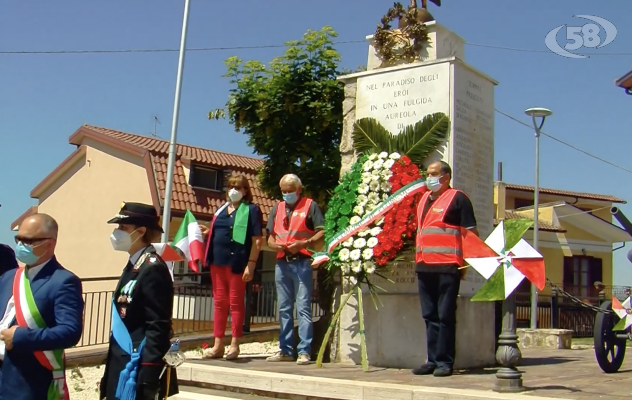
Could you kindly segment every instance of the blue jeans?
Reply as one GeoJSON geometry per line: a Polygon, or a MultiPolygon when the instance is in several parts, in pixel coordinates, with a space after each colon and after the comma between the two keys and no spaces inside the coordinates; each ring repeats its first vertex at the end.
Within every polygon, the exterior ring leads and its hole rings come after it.
{"type": "Polygon", "coordinates": [[[299,321],[299,327],[298,331],[300,340],[297,350],[299,355],[304,354],[310,355],[313,336],[311,301],[313,286],[311,259],[300,259],[296,261],[289,262],[279,257],[276,261],[275,272],[275,279],[279,309],[280,331],[279,339],[281,352],[287,355],[293,355],[294,302],[296,303],[299,321]]]}

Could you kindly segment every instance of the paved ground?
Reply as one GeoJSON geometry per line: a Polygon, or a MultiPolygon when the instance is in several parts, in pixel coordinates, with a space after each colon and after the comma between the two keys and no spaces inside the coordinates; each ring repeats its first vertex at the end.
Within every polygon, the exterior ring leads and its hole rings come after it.
{"type": "MultiPolygon", "coordinates": [[[[632,400],[632,354],[628,357],[619,373],[607,375],[601,372],[594,358],[593,349],[575,350],[554,350],[528,349],[523,351],[523,360],[520,369],[523,373],[525,387],[529,389],[529,394],[541,396],[583,400],[605,399],[614,400],[632,400]]],[[[419,377],[414,376],[407,370],[375,368],[365,374],[360,367],[328,364],[319,369],[315,365],[299,366],[293,363],[267,363],[262,358],[245,359],[235,362],[228,362],[220,360],[190,360],[191,363],[200,363],[218,366],[281,373],[360,381],[366,381],[448,388],[490,390],[494,385],[495,369],[490,369],[471,371],[460,371],[450,378],[419,377]]]]}

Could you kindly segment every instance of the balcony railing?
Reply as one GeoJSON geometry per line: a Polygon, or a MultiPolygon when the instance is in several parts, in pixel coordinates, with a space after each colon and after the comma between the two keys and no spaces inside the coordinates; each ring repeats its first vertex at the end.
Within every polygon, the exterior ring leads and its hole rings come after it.
{"type": "MultiPolygon", "coordinates": [[[[176,274],[174,286],[174,301],[172,317],[172,327],[175,335],[202,333],[211,334],[213,330],[214,310],[212,291],[212,284],[191,283],[177,278],[197,278],[200,274],[176,274]]],[[[260,273],[256,282],[251,282],[247,285],[246,296],[246,320],[244,324],[244,332],[249,332],[251,327],[275,325],[279,322],[276,289],[274,278],[274,271],[265,271],[260,273]]],[[[103,290],[101,291],[88,291],[83,294],[85,305],[83,335],[76,347],[83,347],[108,343],[111,329],[111,310],[113,290],[103,290]]],[[[320,317],[326,313],[318,306],[318,290],[317,283],[314,279],[314,289],[311,300],[312,317],[320,317]]],[[[84,278],[83,282],[109,282],[113,284],[120,278],[116,277],[84,278]]],[[[295,308],[294,315],[297,320],[297,313],[295,308]]]]}

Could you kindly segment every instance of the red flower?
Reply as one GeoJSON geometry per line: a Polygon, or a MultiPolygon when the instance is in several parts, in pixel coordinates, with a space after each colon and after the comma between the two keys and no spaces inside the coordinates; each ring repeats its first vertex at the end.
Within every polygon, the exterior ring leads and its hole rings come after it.
{"type": "Polygon", "coordinates": [[[200,347],[203,349],[207,349],[209,347],[208,343],[204,342],[205,343],[202,343],[200,347]]]}

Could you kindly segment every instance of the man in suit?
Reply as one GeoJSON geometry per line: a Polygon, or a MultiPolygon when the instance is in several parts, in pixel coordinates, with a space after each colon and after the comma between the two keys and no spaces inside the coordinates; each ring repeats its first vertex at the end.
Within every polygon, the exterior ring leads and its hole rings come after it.
{"type": "MultiPolygon", "coordinates": [[[[129,259],[125,267],[113,296],[112,334],[109,347],[104,375],[100,383],[100,398],[110,400],[144,400],[155,400],[157,393],[162,400],[166,391],[166,381],[167,373],[162,374],[165,364],[163,357],[171,347],[170,340],[172,335],[171,324],[174,290],[170,271],[151,244],[159,241],[162,230],[156,210],[152,205],[125,202],[118,214],[107,223],[118,224],[110,237],[114,250],[129,253],[129,259]]],[[[169,396],[178,394],[176,371],[172,368],[170,377],[169,396]]]]}
{"type": "Polygon", "coordinates": [[[18,268],[18,266],[15,255],[14,251],[8,246],[0,243],[0,277],[6,272],[18,268]]]}
{"type": "Polygon", "coordinates": [[[35,214],[22,222],[16,237],[16,256],[25,267],[12,270],[0,277],[0,312],[2,316],[0,322],[0,400],[45,400],[50,389],[57,391],[60,399],[67,399],[68,393],[65,383],[63,350],[78,344],[82,333],[84,302],[82,296],[82,284],[77,276],[63,268],[55,258],[55,247],[57,242],[58,226],[53,218],[45,214],[35,214]]]}

